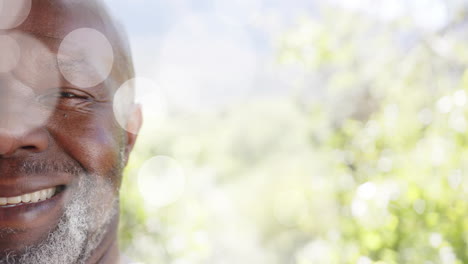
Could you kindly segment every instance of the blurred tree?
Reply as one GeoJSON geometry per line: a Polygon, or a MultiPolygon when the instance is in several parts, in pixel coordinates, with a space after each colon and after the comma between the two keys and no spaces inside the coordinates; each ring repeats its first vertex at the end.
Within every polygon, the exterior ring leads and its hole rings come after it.
{"type": "Polygon", "coordinates": [[[468,183],[465,178],[468,168],[467,133],[468,49],[465,43],[468,36],[464,30],[466,7],[458,1],[445,1],[450,11],[442,24],[430,29],[406,12],[389,20],[374,10],[353,10],[323,3],[319,17],[299,19],[297,26],[279,41],[278,64],[300,66],[306,73],[305,80],[291,97],[260,100],[231,108],[223,113],[187,117],[173,117],[162,127],[154,128],[154,135],[141,138],[126,174],[122,196],[121,242],[124,252],[146,263],[276,263],[316,264],[351,263],[365,264],[428,263],[455,264],[468,263],[468,183]],[[187,177],[186,191],[178,201],[161,208],[152,208],[138,192],[137,176],[140,165],[153,155],[169,155],[183,164],[187,177]]]}

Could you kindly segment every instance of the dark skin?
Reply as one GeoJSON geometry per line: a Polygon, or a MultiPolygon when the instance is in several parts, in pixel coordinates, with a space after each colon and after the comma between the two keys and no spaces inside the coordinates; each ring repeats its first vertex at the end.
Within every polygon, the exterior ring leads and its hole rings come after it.
{"type": "MultiPolygon", "coordinates": [[[[136,140],[136,134],[125,132],[114,119],[112,100],[116,87],[125,81],[126,75],[121,72],[119,56],[122,50],[114,48],[115,60],[113,69],[109,77],[103,82],[93,87],[85,88],[78,87],[68,82],[61,76],[53,56],[41,53],[39,48],[26,47],[27,43],[18,41],[22,49],[27,49],[38,56],[23,56],[17,67],[10,73],[0,74],[0,196],[9,197],[51,187],[64,186],[63,194],[51,202],[34,208],[23,208],[13,211],[0,208],[0,228],[9,228],[17,231],[11,234],[4,234],[0,241],[0,253],[7,249],[20,252],[27,247],[41,242],[57,224],[71,194],[75,189],[78,176],[66,172],[25,174],[18,170],[21,163],[28,162],[37,162],[53,160],[57,163],[73,163],[92,175],[109,178],[117,196],[121,181],[121,172],[116,170],[122,159],[126,162],[136,140]],[[30,88],[26,93],[17,87],[15,80],[30,88]],[[17,113],[8,109],[24,105],[24,112],[17,113]],[[41,120],[42,116],[44,121],[36,125],[32,119],[41,120]],[[119,154],[123,149],[123,158],[119,154]]],[[[13,30],[2,31],[2,34],[13,34],[18,31],[30,34],[50,50],[52,55],[56,54],[60,43],[67,34],[75,29],[86,27],[95,29],[104,34],[113,45],[118,39],[109,26],[112,22],[106,21],[93,10],[86,6],[78,4],[69,4],[61,0],[33,0],[31,11],[26,21],[13,30]]],[[[106,235],[87,263],[118,263],[119,254],[117,240],[118,215],[107,228],[106,235]]],[[[130,131],[137,131],[141,123],[141,114],[138,108],[132,108],[130,112],[128,127],[130,131]]]]}

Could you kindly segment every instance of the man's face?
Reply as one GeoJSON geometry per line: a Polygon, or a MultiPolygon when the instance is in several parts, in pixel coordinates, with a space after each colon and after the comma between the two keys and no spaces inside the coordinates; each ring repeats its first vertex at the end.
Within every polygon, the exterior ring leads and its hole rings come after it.
{"type": "MultiPolygon", "coordinates": [[[[15,55],[18,50],[14,45],[3,45],[0,56],[16,62],[13,68],[0,73],[0,263],[6,262],[7,258],[38,263],[64,263],[73,261],[115,239],[115,226],[117,222],[117,197],[122,167],[135,141],[135,135],[125,132],[114,119],[112,99],[117,85],[123,82],[114,69],[104,81],[90,87],[82,87],[72,82],[65,71],[82,80],[89,77],[86,73],[91,68],[81,56],[82,51],[70,49],[64,53],[59,52],[63,40],[69,32],[82,28],[93,29],[107,37],[112,42],[107,26],[93,10],[78,4],[71,4],[56,0],[33,0],[31,10],[26,21],[16,28],[0,32],[0,37],[18,43],[20,56],[15,55]],[[61,62],[69,66],[65,70],[58,67],[61,62]],[[66,256],[45,257],[51,254],[66,256]]],[[[94,63],[109,63],[108,59],[96,56],[94,63]]],[[[9,67],[7,63],[0,63],[0,68],[9,67]]],[[[115,55],[119,51],[115,49],[111,52],[115,55]]]]}

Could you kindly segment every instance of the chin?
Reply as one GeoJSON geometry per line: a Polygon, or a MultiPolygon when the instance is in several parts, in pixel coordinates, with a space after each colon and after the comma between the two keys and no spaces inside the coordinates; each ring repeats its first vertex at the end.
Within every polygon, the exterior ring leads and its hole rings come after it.
{"type": "Polygon", "coordinates": [[[102,177],[92,177],[87,175],[80,178],[76,184],[62,187],[49,197],[34,203],[19,203],[13,206],[6,206],[0,207],[0,263],[20,263],[53,264],[84,262],[101,243],[109,231],[111,223],[118,217],[118,200],[109,181],[101,181],[102,177]]]}

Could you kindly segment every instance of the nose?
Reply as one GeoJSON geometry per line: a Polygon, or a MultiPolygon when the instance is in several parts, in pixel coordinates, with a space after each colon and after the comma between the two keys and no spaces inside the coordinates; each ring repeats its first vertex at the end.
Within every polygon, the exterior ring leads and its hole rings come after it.
{"type": "Polygon", "coordinates": [[[35,103],[33,90],[23,85],[19,82],[4,78],[0,78],[0,158],[15,156],[21,153],[32,153],[44,151],[48,147],[49,141],[48,133],[44,126],[44,113],[39,109],[35,103]]]}
{"type": "Polygon", "coordinates": [[[20,133],[5,129],[0,128],[0,157],[11,157],[17,155],[35,153],[41,152],[47,149],[49,144],[48,133],[42,128],[38,128],[27,131],[20,132],[20,133]]]}

